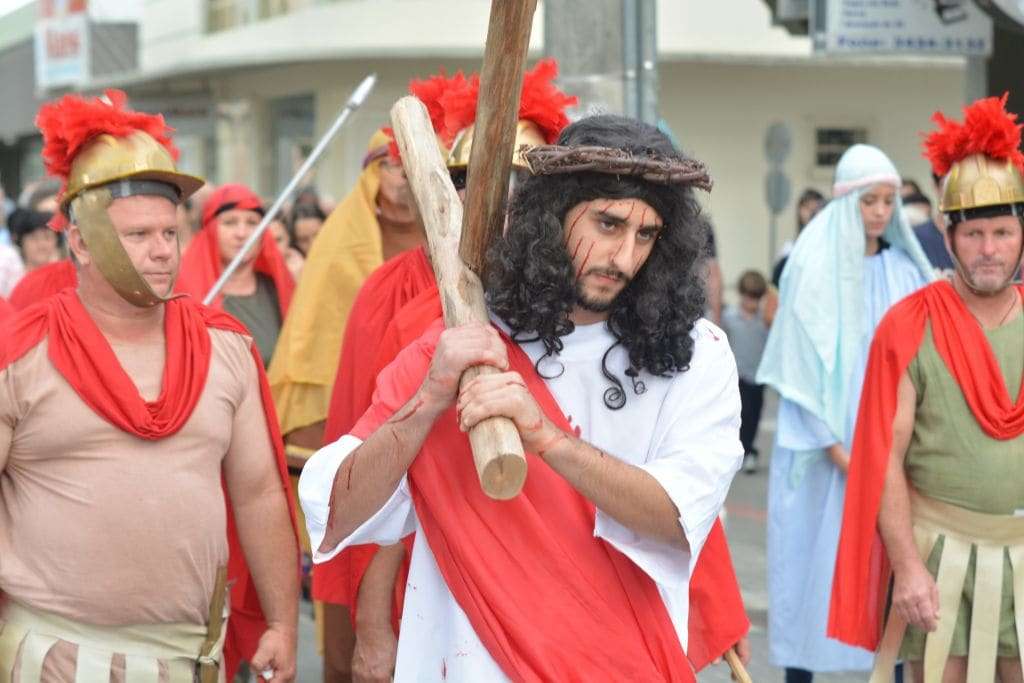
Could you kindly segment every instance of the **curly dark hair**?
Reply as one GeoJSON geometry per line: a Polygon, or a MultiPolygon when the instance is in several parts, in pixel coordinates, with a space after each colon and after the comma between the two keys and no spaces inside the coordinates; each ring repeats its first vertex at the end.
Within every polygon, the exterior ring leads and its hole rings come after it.
{"type": "MultiPolygon", "coordinates": [[[[546,354],[536,363],[563,350],[561,338],[575,330],[570,315],[578,301],[573,264],[565,246],[563,225],[567,212],[579,203],[596,199],[640,199],[656,210],[666,224],[645,264],[611,305],[607,324],[616,341],[602,359],[602,372],[612,385],[603,397],[608,408],[619,409],[627,402],[621,381],[606,366],[610,350],[621,343],[628,352],[630,366],[626,371],[637,394],[646,390],[638,374],[642,370],[659,377],[688,370],[695,344],[690,334],[705,308],[705,288],[701,270],[709,227],[691,187],[650,183],[634,176],[617,176],[594,172],[529,177],[518,188],[510,204],[508,230],[489,248],[485,275],[488,305],[509,326],[516,341],[541,340],[546,354]]],[[[571,146],[593,145],[620,148],[638,154],[653,154],[685,158],[662,131],[645,123],[615,115],[597,115],[580,120],[564,129],[557,144],[571,146]]]]}

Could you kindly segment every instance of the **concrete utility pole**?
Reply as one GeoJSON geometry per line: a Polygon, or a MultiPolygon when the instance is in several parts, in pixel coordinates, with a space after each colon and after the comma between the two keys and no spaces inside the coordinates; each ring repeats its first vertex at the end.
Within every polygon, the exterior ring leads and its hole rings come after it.
{"type": "Polygon", "coordinates": [[[545,55],[558,59],[560,67],[559,84],[568,92],[579,97],[579,106],[570,114],[577,118],[595,110],[629,115],[653,124],[657,124],[657,79],[656,0],[544,0],[545,55]]]}
{"type": "Polygon", "coordinates": [[[987,96],[1000,96],[1005,92],[1010,91],[1008,106],[1009,111],[1019,112],[1024,111],[1024,71],[1020,68],[1024,58],[1024,26],[1007,21],[997,23],[994,30],[993,53],[988,63],[987,76],[987,96]]]}

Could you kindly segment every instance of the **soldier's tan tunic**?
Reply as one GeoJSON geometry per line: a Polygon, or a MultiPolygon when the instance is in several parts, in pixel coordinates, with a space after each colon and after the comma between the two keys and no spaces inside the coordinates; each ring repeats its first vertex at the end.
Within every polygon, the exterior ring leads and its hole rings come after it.
{"type": "MultiPolygon", "coordinates": [[[[249,339],[233,332],[210,330],[212,353],[208,379],[192,415],[179,432],[160,441],[147,441],[123,432],[92,411],[48,361],[46,340],[0,373],[0,591],[26,606],[97,626],[179,622],[206,624],[217,567],[227,563],[226,517],[220,465],[229,452],[272,451],[249,339]]],[[[59,642],[46,661],[47,670],[74,669],[75,647],[59,642]]],[[[139,387],[143,398],[153,401],[160,389],[158,385],[139,387]]],[[[132,351],[113,346],[123,365],[132,351]]]]}

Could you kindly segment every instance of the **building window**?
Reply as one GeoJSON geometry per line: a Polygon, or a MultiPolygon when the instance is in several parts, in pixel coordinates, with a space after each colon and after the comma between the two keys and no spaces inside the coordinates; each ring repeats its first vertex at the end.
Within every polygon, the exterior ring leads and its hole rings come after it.
{"type": "Polygon", "coordinates": [[[258,21],[282,15],[316,5],[338,1],[336,0],[207,0],[207,31],[211,33],[234,28],[258,21]]]}
{"type": "Polygon", "coordinates": [[[866,143],[868,137],[866,128],[858,127],[816,127],[815,132],[815,162],[818,167],[830,168],[835,166],[842,155],[848,148],[855,144],[866,143]]]}
{"type": "MultiPolygon", "coordinates": [[[[273,153],[273,186],[264,189],[269,196],[284,188],[305,161],[314,146],[315,120],[315,103],[313,94],[273,99],[269,102],[271,123],[270,130],[270,142],[273,153]]],[[[312,182],[312,178],[305,178],[302,183],[312,182]]]]}

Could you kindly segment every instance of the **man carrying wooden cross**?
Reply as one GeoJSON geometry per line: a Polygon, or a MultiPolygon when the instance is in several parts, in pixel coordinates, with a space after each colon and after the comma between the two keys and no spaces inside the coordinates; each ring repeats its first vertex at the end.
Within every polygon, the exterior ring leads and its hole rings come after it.
{"type": "Polygon", "coordinates": [[[722,332],[701,317],[705,297],[698,267],[707,233],[691,186],[711,187],[703,166],[682,156],[662,133],[645,124],[616,116],[597,116],[569,125],[555,146],[531,151],[533,171],[512,200],[507,231],[488,254],[486,293],[493,326],[470,325],[442,331],[436,323],[379,376],[375,402],[349,434],[317,453],[307,464],[299,486],[317,562],[326,561],[352,543],[394,543],[415,531],[395,678],[532,679],[693,680],[686,657],[689,578],[742,457],[735,362],[722,332]],[[512,420],[528,454],[529,474],[521,493],[509,501],[493,501],[482,493],[464,432],[493,415],[512,420]],[[459,379],[465,369],[483,363],[501,372],[476,378],[459,393],[459,379]]]}

